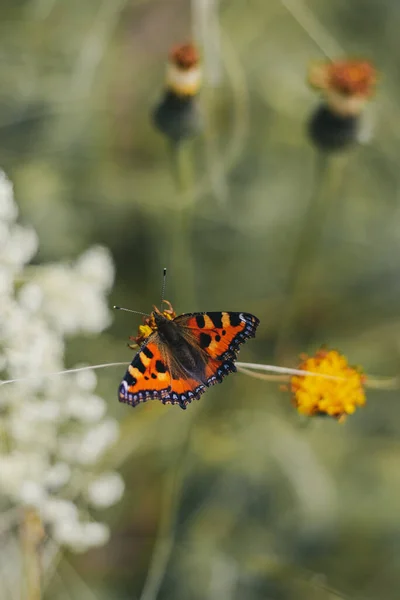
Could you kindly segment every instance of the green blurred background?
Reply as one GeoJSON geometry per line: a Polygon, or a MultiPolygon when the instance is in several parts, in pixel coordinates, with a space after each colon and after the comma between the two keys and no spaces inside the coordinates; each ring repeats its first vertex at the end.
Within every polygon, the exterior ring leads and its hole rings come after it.
{"type": "MultiPolygon", "coordinates": [[[[178,313],[200,310],[242,310],[256,314],[262,320],[256,340],[246,343],[240,360],[275,363],[273,348],[287,296],[287,277],[315,181],[316,154],[305,134],[306,122],[319,100],[305,83],[310,60],[347,55],[372,59],[381,73],[376,99],[367,109],[366,122],[374,128],[369,143],[330,160],[331,176],[319,239],[304,282],[289,343],[279,363],[295,367],[297,354],[325,343],[345,353],[352,364],[362,364],[367,374],[396,375],[400,360],[399,168],[400,134],[398,29],[400,8],[395,0],[316,1],[280,0],[215,1],[135,0],[3,0],[0,6],[2,84],[0,90],[0,164],[13,181],[22,220],[35,226],[40,238],[39,262],[72,259],[94,242],[110,247],[118,273],[110,302],[147,312],[160,299],[162,267],[168,266],[167,297],[178,313]],[[166,59],[170,46],[194,35],[205,58],[204,88],[200,97],[205,131],[184,149],[184,179],[178,182],[171,167],[171,150],[148,117],[162,93],[166,59]]],[[[368,391],[368,403],[342,426],[326,418],[304,424],[290,407],[290,397],[276,385],[237,374],[209,391],[186,411],[152,402],[134,409],[118,403],[116,392],[125,367],[100,372],[100,392],[108,400],[110,413],[121,420],[122,438],[105,463],[122,470],[127,488],[122,502],[101,516],[111,524],[113,536],[106,548],[64,561],[48,592],[48,599],[110,600],[153,599],[265,600],[398,599],[400,595],[400,409],[398,392],[368,391]]],[[[102,336],[70,340],[67,364],[131,361],[126,339],[135,333],[141,318],[117,312],[112,327],[102,336]]]]}

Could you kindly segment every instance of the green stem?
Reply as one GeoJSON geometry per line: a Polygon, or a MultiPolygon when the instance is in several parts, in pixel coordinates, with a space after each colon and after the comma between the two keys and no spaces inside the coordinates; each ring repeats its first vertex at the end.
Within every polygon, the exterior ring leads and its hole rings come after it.
{"type": "Polygon", "coordinates": [[[21,541],[24,560],[25,590],[22,595],[23,600],[41,600],[42,596],[41,587],[41,563],[39,550],[39,546],[44,534],[41,522],[37,513],[27,508],[24,512],[21,527],[21,541]]]}
{"type": "Polygon", "coordinates": [[[228,198],[228,190],[226,180],[226,175],[223,162],[221,159],[221,155],[218,151],[218,147],[216,137],[216,133],[218,129],[215,117],[215,91],[210,87],[203,89],[202,98],[204,109],[204,129],[203,129],[206,166],[210,187],[218,206],[221,208],[227,206],[228,198]]]}
{"type": "Polygon", "coordinates": [[[324,154],[318,153],[316,157],[315,174],[313,190],[304,217],[300,233],[294,249],[292,264],[290,268],[285,291],[286,303],[283,309],[280,326],[277,336],[274,354],[275,360],[281,362],[287,351],[291,338],[295,336],[296,319],[303,306],[304,291],[308,291],[312,273],[315,265],[315,255],[322,237],[325,221],[325,217],[334,196],[333,192],[337,184],[335,170],[331,168],[334,162],[324,154]]]}
{"type": "Polygon", "coordinates": [[[180,286],[179,297],[186,311],[195,311],[195,289],[193,255],[192,245],[194,201],[192,196],[193,186],[193,166],[191,154],[187,145],[179,143],[172,143],[170,147],[171,171],[176,184],[177,192],[176,208],[170,211],[170,222],[167,226],[168,234],[168,245],[166,254],[173,279],[180,286]]]}
{"type": "Polygon", "coordinates": [[[243,367],[237,367],[237,371],[256,379],[273,382],[286,382],[290,381],[290,375],[265,374],[259,373],[243,367]]]}
{"type": "Polygon", "coordinates": [[[187,465],[188,450],[189,448],[192,429],[193,417],[187,420],[187,426],[186,435],[183,436],[183,444],[178,444],[177,453],[177,460],[166,473],[165,485],[160,519],[159,528],[144,587],[139,600],[156,600],[160,590],[168,565],[175,541],[177,521],[187,465]]]}

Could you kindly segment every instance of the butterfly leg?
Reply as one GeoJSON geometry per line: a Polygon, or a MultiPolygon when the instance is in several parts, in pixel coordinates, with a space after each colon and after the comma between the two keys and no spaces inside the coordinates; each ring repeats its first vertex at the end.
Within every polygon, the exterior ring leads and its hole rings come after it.
{"type": "Polygon", "coordinates": [[[133,350],[137,350],[139,347],[139,346],[136,342],[136,337],[132,336],[129,336],[129,340],[131,340],[135,342],[133,343],[127,343],[127,347],[128,347],[133,350]]]}

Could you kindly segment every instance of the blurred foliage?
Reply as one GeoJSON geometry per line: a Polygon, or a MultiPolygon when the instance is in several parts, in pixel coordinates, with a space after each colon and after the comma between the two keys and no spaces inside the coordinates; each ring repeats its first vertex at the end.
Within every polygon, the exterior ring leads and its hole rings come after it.
{"type": "MultiPolygon", "coordinates": [[[[220,1],[217,15],[203,25],[201,9],[214,4],[179,0],[108,0],[102,1],[4,0],[0,7],[2,82],[0,93],[0,164],[14,182],[22,220],[33,224],[40,236],[40,261],[73,258],[94,241],[110,247],[117,265],[117,281],[110,302],[145,311],[159,301],[162,267],[170,267],[166,295],[179,313],[197,310],[245,310],[261,318],[258,336],[242,350],[241,360],[270,363],[285,298],[287,276],[315,180],[316,155],[305,134],[305,123],[318,100],[304,82],[309,61],[339,54],[372,58],[382,74],[377,95],[366,116],[374,125],[371,142],[330,160],[333,173],[320,238],[302,290],[289,347],[280,364],[296,365],[296,355],[328,342],[373,374],[396,375],[399,363],[400,206],[398,201],[400,137],[398,31],[399,6],[395,0],[362,0],[327,2],[291,0],[220,1]],[[192,27],[205,55],[205,85],[201,97],[205,132],[185,148],[191,185],[177,186],[171,168],[168,144],[152,126],[148,116],[162,92],[166,55],[171,44],[189,38],[192,27]]],[[[367,405],[341,426],[327,419],[304,423],[291,411],[289,397],[275,385],[237,375],[212,389],[185,412],[153,402],[133,410],[117,401],[116,392],[124,367],[100,372],[103,396],[109,399],[109,412],[122,420],[123,437],[106,461],[123,469],[128,488],[122,503],[108,512],[114,535],[106,548],[63,561],[48,593],[48,599],[217,599],[330,600],[336,597],[397,600],[400,583],[400,535],[398,523],[400,412],[398,392],[369,391],[367,405]]],[[[140,320],[120,313],[106,335],[71,342],[68,363],[131,361],[131,352],[123,345],[140,320]]]]}

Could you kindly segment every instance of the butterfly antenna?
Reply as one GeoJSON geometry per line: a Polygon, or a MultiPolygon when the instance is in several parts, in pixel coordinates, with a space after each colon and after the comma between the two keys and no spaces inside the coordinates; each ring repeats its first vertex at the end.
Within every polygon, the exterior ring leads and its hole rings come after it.
{"type": "Polygon", "coordinates": [[[113,305],[113,309],[129,312],[135,314],[137,314],[142,315],[147,317],[151,315],[139,311],[135,311],[127,308],[121,307],[115,305],[114,307],[113,305]]]}
{"type": "Polygon", "coordinates": [[[164,300],[166,284],[166,276],[167,270],[165,267],[163,270],[163,281],[162,285],[161,302],[161,307],[164,300]]]}

